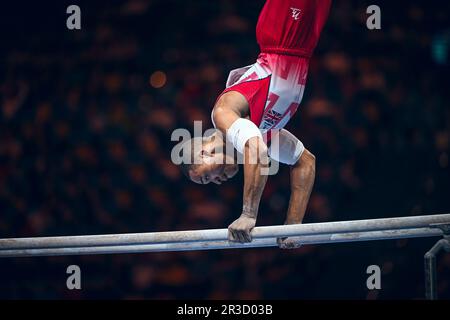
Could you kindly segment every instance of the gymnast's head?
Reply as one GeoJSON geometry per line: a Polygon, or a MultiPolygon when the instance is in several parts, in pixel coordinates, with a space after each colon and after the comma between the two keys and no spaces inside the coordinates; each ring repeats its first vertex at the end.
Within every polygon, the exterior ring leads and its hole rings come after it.
{"type": "Polygon", "coordinates": [[[225,140],[219,131],[216,131],[212,134],[205,137],[196,137],[183,142],[180,153],[182,161],[180,165],[182,172],[192,181],[199,184],[207,184],[211,182],[217,184],[221,184],[236,175],[238,171],[238,166],[234,152],[226,152],[234,149],[227,148],[225,140]]]}

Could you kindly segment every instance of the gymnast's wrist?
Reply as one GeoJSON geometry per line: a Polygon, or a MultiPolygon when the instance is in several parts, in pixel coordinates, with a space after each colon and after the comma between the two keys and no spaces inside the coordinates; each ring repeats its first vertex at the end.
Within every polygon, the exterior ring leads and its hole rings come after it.
{"type": "Polygon", "coordinates": [[[244,206],[242,210],[241,217],[245,217],[247,218],[256,219],[257,217],[257,210],[248,208],[244,206]]]}

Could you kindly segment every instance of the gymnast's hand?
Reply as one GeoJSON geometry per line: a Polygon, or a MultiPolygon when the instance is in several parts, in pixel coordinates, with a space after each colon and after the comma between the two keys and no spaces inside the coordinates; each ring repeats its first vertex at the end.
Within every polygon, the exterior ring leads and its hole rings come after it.
{"type": "Polygon", "coordinates": [[[239,243],[251,242],[252,240],[251,232],[255,226],[256,222],[256,218],[247,216],[249,215],[242,214],[238,219],[228,226],[228,240],[232,242],[241,242],[239,243]]]}
{"type": "MultiPolygon", "coordinates": [[[[300,239],[300,237],[283,237],[281,238],[277,238],[277,243],[280,249],[294,249],[298,248],[302,246],[300,239]]],[[[301,223],[301,222],[294,221],[290,222],[289,221],[285,221],[285,225],[301,223]]]]}
{"type": "Polygon", "coordinates": [[[296,239],[296,237],[289,237],[287,238],[277,238],[277,243],[280,249],[295,249],[301,247],[302,245],[299,240],[300,239],[296,239]]]}

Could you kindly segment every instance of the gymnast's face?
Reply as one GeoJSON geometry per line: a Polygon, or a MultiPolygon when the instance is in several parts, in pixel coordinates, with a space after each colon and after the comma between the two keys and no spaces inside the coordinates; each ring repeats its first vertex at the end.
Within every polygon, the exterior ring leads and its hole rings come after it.
{"type": "Polygon", "coordinates": [[[238,171],[238,167],[233,158],[223,153],[214,152],[214,149],[209,149],[208,146],[204,146],[199,155],[199,164],[194,165],[189,172],[189,175],[192,181],[199,184],[207,184],[211,182],[219,185],[236,175],[238,171]]]}

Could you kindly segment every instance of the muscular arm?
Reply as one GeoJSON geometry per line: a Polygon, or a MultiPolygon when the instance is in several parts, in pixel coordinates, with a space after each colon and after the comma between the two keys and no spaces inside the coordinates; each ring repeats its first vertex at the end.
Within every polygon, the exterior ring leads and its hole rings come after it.
{"type": "MultiPolygon", "coordinates": [[[[251,242],[251,230],[255,227],[259,205],[264,188],[267,181],[267,175],[262,173],[268,166],[267,146],[260,137],[254,137],[247,140],[244,150],[244,177],[243,200],[243,209],[240,217],[229,226],[229,240],[239,242],[251,242]]],[[[226,136],[226,132],[234,122],[239,118],[246,117],[248,110],[248,106],[244,97],[238,93],[234,92],[229,92],[221,97],[214,108],[213,116],[216,127],[226,136]]]]}
{"type": "Polygon", "coordinates": [[[291,168],[290,178],[291,180],[291,194],[288,211],[286,218],[285,224],[295,224],[302,223],[315,179],[315,158],[312,153],[305,149],[301,157],[291,168]]]}
{"type": "MultiPolygon", "coordinates": [[[[298,224],[302,223],[315,179],[315,159],[314,155],[305,149],[300,158],[295,164],[291,166],[291,172],[290,176],[291,184],[291,194],[288,211],[285,222],[285,224],[298,224]]],[[[296,237],[291,238],[278,238],[277,242],[280,248],[285,249],[294,249],[300,247],[301,244],[296,237]]]]}
{"type": "Polygon", "coordinates": [[[231,241],[245,242],[249,242],[252,240],[250,231],[255,227],[260,202],[263,191],[267,181],[267,174],[263,174],[263,171],[268,169],[268,163],[267,148],[264,142],[258,137],[253,137],[247,142],[245,147],[244,164],[244,180],[243,203],[243,209],[240,218],[238,219],[229,226],[231,241]]]}

